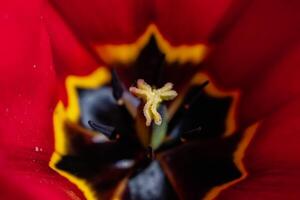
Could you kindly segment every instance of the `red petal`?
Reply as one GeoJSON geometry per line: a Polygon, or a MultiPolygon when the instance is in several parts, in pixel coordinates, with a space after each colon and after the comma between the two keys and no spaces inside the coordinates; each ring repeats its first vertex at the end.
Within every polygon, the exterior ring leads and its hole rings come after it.
{"type": "Polygon", "coordinates": [[[0,155],[5,157],[7,161],[6,164],[0,167],[3,178],[1,181],[1,189],[3,184],[13,187],[0,194],[7,195],[8,199],[12,199],[24,193],[28,194],[37,193],[36,195],[31,195],[27,198],[36,199],[40,195],[52,199],[60,199],[67,196],[61,194],[69,191],[80,197],[82,196],[80,192],[66,180],[62,178],[55,172],[50,169],[48,164],[53,148],[53,134],[52,119],[53,109],[56,103],[56,87],[55,72],[52,63],[49,43],[47,34],[41,18],[41,11],[42,3],[37,0],[33,0],[29,2],[18,1],[2,2],[0,6],[0,11],[1,15],[0,22],[1,29],[0,36],[1,49],[0,70],[1,77],[0,81],[1,93],[0,111],[1,109],[0,133],[1,139],[0,144],[1,148],[0,155]],[[15,193],[20,189],[20,194],[15,193]]]}
{"type": "Polygon", "coordinates": [[[300,13],[299,15],[300,1],[264,0],[254,0],[249,6],[245,13],[240,17],[238,22],[225,34],[219,36],[216,49],[211,56],[208,65],[208,69],[214,74],[221,85],[232,86],[236,86],[252,84],[257,74],[264,72],[270,67],[272,67],[271,63],[276,63],[279,57],[286,52],[299,36],[300,32],[300,13]]]}
{"type": "Polygon", "coordinates": [[[299,171],[300,163],[299,155],[300,149],[299,143],[300,139],[300,135],[299,133],[300,127],[299,123],[300,119],[300,99],[298,98],[281,109],[276,112],[262,123],[246,151],[244,162],[249,175],[246,179],[222,192],[218,199],[228,199],[232,200],[239,199],[255,199],[259,200],[266,199],[299,199],[300,195],[299,187],[300,183],[300,175],[299,171]]]}
{"type": "Polygon", "coordinates": [[[5,161],[1,157],[0,164],[0,193],[0,199],[21,199],[25,200],[52,199],[62,200],[71,199],[72,193],[74,197],[76,195],[71,191],[64,191],[55,184],[55,182],[51,183],[46,179],[29,179],[22,176],[17,176],[15,172],[11,171],[9,167],[5,165],[5,161]]]}
{"type": "Polygon", "coordinates": [[[1,113],[6,121],[1,121],[1,132],[2,138],[1,142],[8,144],[10,148],[19,147],[30,147],[32,150],[37,145],[41,146],[45,151],[52,149],[52,145],[53,139],[52,134],[42,134],[48,132],[52,129],[52,110],[56,102],[55,95],[55,85],[56,87],[55,74],[51,59],[50,49],[46,33],[40,18],[40,5],[39,1],[33,1],[31,6],[25,5],[11,5],[3,9],[7,14],[7,19],[1,19],[3,28],[0,33],[1,51],[1,76],[1,113]]]}
{"type": "Polygon", "coordinates": [[[56,74],[63,82],[65,77],[71,74],[76,75],[86,75],[92,72],[101,63],[97,63],[98,60],[94,60],[97,58],[91,56],[93,55],[88,51],[89,49],[81,44],[79,38],[75,36],[68,26],[54,9],[51,5],[47,4],[45,11],[45,17],[44,21],[47,26],[47,29],[49,36],[51,44],[53,58],[55,66],[56,74]]]}
{"type": "Polygon", "coordinates": [[[108,43],[126,43],[135,41],[145,29],[150,20],[150,16],[149,1],[139,0],[141,1],[131,0],[104,1],[92,0],[84,3],[79,0],[65,1],[53,0],[51,1],[55,8],[60,12],[63,17],[85,41],[99,44],[108,43]]]}
{"type": "Polygon", "coordinates": [[[294,48],[287,54],[275,65],[271,68],[265,73],[261,73],[257,75],[253,83],[249,87],[245,88],[241,100],[239,115],[239,118],[242,124],[245,125],[252,123],[257,120],[262,118],[271,113],[272,111],[277,109],[293,98],[300,94],[300,67],[299,69],[300,61],[300,44],[294,48]]]}
{"type": "Polygon", "coordinates": [[[52,6],[47,3],[45,8],[45,12],[44,21],[47,27],[51,44],[52,56],[55,68],[56,78],[60,81],[59,88],[60,93],[59,95],[62,100],[67,104],[67,95],[65,89],[65,79],[69,74],[76,75],[86,75],[90,73],[97,68],[102,61],[99,59],[98,55],[93,54],[94,52],[87,46],[83,46],[83,42],[77,37],[74,34],[63,20],[59,14],[54,10],[52,6]]]}
{"type": "Polygon", "coordinates": [[[229,7],[231,6],[232,0],[203,0],[199,1],[195,0],[186,1],[180,0],[170,0],[164,1],[157,0],[155,3],[155,14],[156,20],[155,22],[164,35],[171,43],[176,45],[184,43],[189,43],[187,44],[203,42],[208,39],[209,36],[215,28],[217,24],[222,18],[229,7]]]}

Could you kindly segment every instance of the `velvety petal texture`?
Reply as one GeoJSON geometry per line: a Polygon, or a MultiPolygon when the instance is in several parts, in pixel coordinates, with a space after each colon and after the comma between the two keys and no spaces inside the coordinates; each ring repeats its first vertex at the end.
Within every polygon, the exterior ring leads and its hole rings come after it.
{"type": "Polygon", "coordinates": [[[251,78],[252,79],[272,66],[277,62],[279,58],[289,51],[291,47],[299,38],[299,26],[300,17],[298,13],[298,10],[300,6],[298,1],[285,2],[280,0],[270,1],[272,0],[265,0],[261,1],[257,0],[253,0],[248,6],[244,13],[242,13],[239,19],[231,29],[218,40],[216,48],[212,53],[208,67],[213,72],[219,82],[220,81],[223,85],[239,87],[240,86],[245,86],[252,83],[251,78]]]}
{"type": "Polygon", "coordinates": [[[157,0],[154,1],[155,9],[154,21],[157,25],[159,29],[168,40],[170,42],[174,45],[193,44],[202,42],[206,43],[208,39],[233,4],[234,0],[199,0],[201,1],[193,0],[186,1],[178,0],[169,0],[163,1],[157,0]]]}
{"type": "Polygon", "coordinates": [[[135,0],[125,0],[101,1],[93,0],[83,3],[79,0],[73,1],[67,1],[51,0],[50,2],[53,6],[61,15],[64,19],[81,38],[86,42],[90,44],[95,43],[99,44],[108,43],[125,43],[132,42],[137,39],[150,22],[152,6],[151,1],[143,0],[139,1],[135,0]]]}
{"type": "Polygon", "coordinates": [[[52,116],[54,107],[57,101],[56,78],[54,67],[52,62],[51,51],[48,37],[43,20],[42,9],[44,5],[41,1],[33,1],[27,2],[11,1],[9,2],[1,2],[0,10],[1,16],[0,23],[2,28],[0,33],[1,49],[0,69],[1,73],[0,85],[2,93],[0,106],[1,114],[0,132],[1,138],[1,162],[1,188],[1,199],[15,199],[22,195],[23,199],[71,199],[70,195],[79,197],[83,197],[81,193],[75,186],[52,170],[48,167],[48,163],[53,150],[53,133],[52,116]]]}
{"type": "Polygon", "coordinates": [[[263,121],[246,152],[245,157],[245,164],[250,175],[245,179],[222,193],[219,198],[222,199],[264,199],[268,198],[277,199],[288,199],[295,200],[299,198],[300,194],[298,188],[300,178],[299,169],[300,160],[298,155],[300,150],[299,147],[299,134],[300,106],[299,98],[296,98],[288,104],[284,106],[276,111],[273,111],[272,115],[263,121]]]}

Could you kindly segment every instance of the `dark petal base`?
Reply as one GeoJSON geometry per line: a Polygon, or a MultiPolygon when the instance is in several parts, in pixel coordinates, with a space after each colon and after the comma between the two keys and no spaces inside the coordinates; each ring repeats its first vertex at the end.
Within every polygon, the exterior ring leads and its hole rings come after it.
{"type": "Polygon", "coordinates": [[[204,139],[186,143],[176,148],[167,151],[159,155],[159,159],[175,190],[182,199],[201,199],[213,187],[231,181],[240,177],[241,173],[234,163],[233,160],[233,154],[239,141],[239,134],[238,134],[231,138],[221,139],[204,139]]]}
{"type": "Polygon", "coordinates": [[[146,127],[144,118],[139,101],[133,103],[137,115],[128,112],[126,105],[119,102],[128,92],[124,86],[132,85],[136,79],[141,78],[153,85],[158,87],[167,82],[173,82],[177,88],[184,88],[195,73],[198,66],[188,63],[182,64],[165,62],[165,56],[159,49],[153,36],[147,45],[142,49],[138,58],[131,66],[119,66],[118,74],[113,70],[112,83],[98,89],[90,90],[78,88],[81,117],[78,124],[65,123],[65,131],[69,143],[67,155],[63,155],[56,167],[80,178],[85,179],[102,199],[111,199],[121,181],[129,180],[122,194],[123,199],[130,200],[174,200],[179,199],[190,200],[203,198],[208,191],[214,187],[241,177],[241,173],[233,161],[233,154],[240,140],[240,132],[228,138],[221,138],[226,130],[226,119],[234,98],[229,96],[220,98],[211,96],[202,89],[208,82],[201,85],[196,85],[189,89],[181,105],[169,123],[164,126],[153,129],[146,127]],[[168,141],[159,140],[157,149],[140,142],[142,137],[146,142],[152,134],[165,136],[167,130],[168,141]],[[91,133],[92,130],[99,131],[98,135],[107,139],[102,141],[95,140],[95,133],[91,133]],[[127,77],[127,82],[123,83],[123,76],[127,77]]]}

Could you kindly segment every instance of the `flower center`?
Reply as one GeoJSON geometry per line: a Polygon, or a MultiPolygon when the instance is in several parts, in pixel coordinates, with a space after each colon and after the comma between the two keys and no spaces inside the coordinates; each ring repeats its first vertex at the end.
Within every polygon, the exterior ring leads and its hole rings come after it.
{"type": "MultiPolygon", "coordinates": [[[[160,49],[165,46],[157,40],[157,35],[149,38],[148,42],[138,48],[139,54],[129,63],[116,62],[110,64],[111,75],[102,68],[87,77],[79,77],[69,76],[66,82],[68,97],[68,107],[64,107],[61,101],[54,112],[54,127],[56,139],[56,151],[51,160],[51,167],[72,180],[87,194],[88,199],[179,199],[205,199],[207,193],[211,188],[240,177],[242,172],[235,163],[236,159],[232,159],[241,134],[235,134],[231,137],[221,137],[224,135],[228,136],[235,132],[235,120],[233,112],[234,98],[231,94],[223,93],[215,86],[206,87],[210,78],[204,74],[196,74],[204,54],[197,48],[183,47],[184,51],[182,55],[182,47],[176,48],[171,47],[160,49]],[[177,90],[180,94],[180,98],[170,105],[165,105],[164,101],[174,99],[177,95],[171,82],[176,83],[177,90]],[[136,86],[129,89],[133,94],[141,99],[136,98],[127,90],[128,86],[138,79],[136,86]],[[186,55],[197,55],[199,59],[187,59],[186,55]],[[171,55],[178,55],[180,59],[169,59],[171,55]],[[150,87],[154,85],[161,87],[150,87]]],[[[132,52],[131,48],[121,53],[132,52]]]]}

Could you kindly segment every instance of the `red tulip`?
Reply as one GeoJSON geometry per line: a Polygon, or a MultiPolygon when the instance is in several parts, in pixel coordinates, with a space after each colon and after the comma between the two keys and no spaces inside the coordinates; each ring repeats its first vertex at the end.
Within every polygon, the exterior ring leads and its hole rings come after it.
{"type": "MultiPolygon", "coordinates": [[[[141,198],[137,185],[142,190],[149,187],[139,186],[140,179],[150,185],[152,180],[165,183],[154,188],[159,196],[155,196],[151,189],[148,197],[176,199],[268,199],[299,199],[300,195],[298,188],[300,181],[298,152],[300,109],[298,96],[300,92],[299,75],[300,53],[299,49],[300,19],[299,11],[300,3],[296,1],[265,0],[239,1],[222,0],[180,1],[148,1],[144,0],[112,1],[52,1],[33,0],[24,2],[12,0],[0,3],[0,65],[2,94],[0,104],[1,115],[0,132],[2,137],[0,151],[0,198],[5,199],[93,199],[100,196],[106,200],[114,196],[121,196],[128,199],[141,198]],[[147,81],[152,79],[133,70],[132,63],[124,62],[115,63],[113,58],[104,53],[103,47],[136,44],[151,24],[172,49],[186,46],[205,45],[205,55],[195,64],[185,63],[167,64],[162,84],[171,81],[179,94],[186,94],[190,78],[198,72],[205,71],[211,80],[205,92],[207,100],[205,116],[201,116],[201,107],[188,112],[189,117],[184,118],[178,112],[174,116],[184,121],[180,130],[188,135],[183,142],[172,144],[161,151],[144,148],[141,154],[141,144],[127,135],[124,143],[118,143],[123,134],[107,135],[111,140],[103,146],[92,140],[94,132],[85,122],[78,123],[78,119],[85,119],[83,115],[57,118],[57,112],[71,107],[70,98],[80,104],[89,92],[91,79],[86,78],[106,68],[115,68],[120,79],[128,89],[140,77],[147,81]],[[229,107],[234,108],[236,114],[230,118],[235,124],[232,135],[224,138],[220,136],[227,130],[215,128],[226,120],[229,107]],[[216,87],[218,91],[239,91],[237,96],[230,96],[237,104],[231,105],[224,96],[217,102],[209,87],[216,87]],[[78,77],[83,87],[81,93],[70,92],[70,77],[78,77]],[[194,119],[208,120],[203,125],[204,136],[190,136],[195,132],[194,119]],[[57,124],[63,125],[64,131],[71,134],[63,141],[57,135],[57,124]],[[222,114],[223,118],[215,121],[215,114],[210,119],[208,111],[222,114]],[[139,165],[132,170],[132,160],[139,165]],[[62,143],[69,142],[69,148],[62,143]]],[[[78,105],[80,109],[98,109],[98,105],[94,102],[78,105]]],[[[118,128],[123,133],[131,133],[122,117],[118,128]]],[[[150,135],[140,134],[137,138],[144,144],[149,144],[150,135]]],[[[111,123],[118,115],[105,113],[104,119],[111,123]]],[[[151,50],[145,58],[160,55],[156,50],[151,50]]],[[[101,84],[99,98],[107,97],[101,84]]],[[[142,59],[138,63],[149,67],[148,62],[142,59]]],[[[176,120],[168,125],[175,127],[180,121],[176,120]]],[[[105,127],[107,132],[112,134],[116,130],[105,127]]],[[[97,78],[106,82],[109,75],[97,78]]],[[[122,61],[130,61],[128,53],[122,61]]],[[[100,124],[91,124],[94,129],[100,124]]],[[[197,103],[204,102],[196,97],[197,103]]],[[[159,140],[159,148],[163,143],[159,140]]]]}

